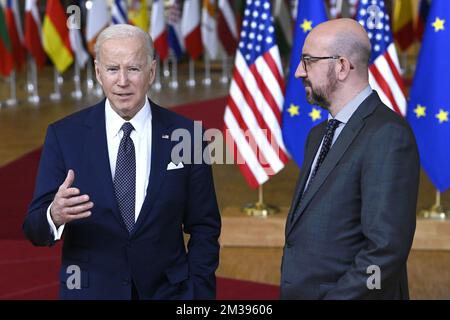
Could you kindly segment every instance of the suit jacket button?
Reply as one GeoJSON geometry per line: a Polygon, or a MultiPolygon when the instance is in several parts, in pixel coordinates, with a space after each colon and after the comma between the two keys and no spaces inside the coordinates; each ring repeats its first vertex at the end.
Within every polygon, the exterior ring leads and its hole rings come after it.
{"type": "Polygon", "coordinates": [[[286,247],[289,248],[293,247],[292,246],[292,243],[289,241],[286,242],[286,247]]]}
{"type": "Polygon", "coordinates": [[[128,278],[124,278],[123,281],[123,285],[128,286],[130,284],[130,280],[128,278]]]}

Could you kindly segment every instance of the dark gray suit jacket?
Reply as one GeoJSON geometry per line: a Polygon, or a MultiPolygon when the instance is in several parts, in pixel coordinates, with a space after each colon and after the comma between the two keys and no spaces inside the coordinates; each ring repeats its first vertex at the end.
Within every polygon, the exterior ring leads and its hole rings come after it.
{"type": "Polygon", "coordinates": [[[420,170],[418,152],[413,134],[405,120],[397,115],[382,103],[377,93],[373,92],[356,110],[332,147],[300,204],[299,200],[310,172],[312,163],[325,131],[326,121],[312,129],[307,139],[303,166],[286,224],[284,249],[281,270],[281,299],[409,299],[406,264],[414,236],[416,221],[416,207],[420,170]],[[367,282],[374,284],[378,274],[380,278],[381,289],[368,289],[367,282]],[[380,273],[374,274],[370,266],[379,266],[380,273]],[[299,210],[292,221],[292,215],[295,209],[299,210]]]}

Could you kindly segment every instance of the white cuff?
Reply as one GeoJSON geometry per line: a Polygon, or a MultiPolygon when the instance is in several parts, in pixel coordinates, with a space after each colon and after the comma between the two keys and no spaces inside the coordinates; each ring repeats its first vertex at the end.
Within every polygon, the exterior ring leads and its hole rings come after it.
{"type": "Polygon", "coordinates": [[[65,224],[62,225],[57,228],[56,227],[51,217],[50,211],[53,203],[53,201],[49,206],[47,210],[47,220],[49,224],[52,235],[54,235],[54,240],[56,241],[60,240],[65,226],[65,224]]]}

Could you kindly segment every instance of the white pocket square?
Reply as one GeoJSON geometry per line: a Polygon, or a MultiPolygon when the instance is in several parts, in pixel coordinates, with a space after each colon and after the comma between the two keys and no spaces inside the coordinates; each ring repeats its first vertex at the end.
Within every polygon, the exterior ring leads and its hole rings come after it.
{"type": "Polygon", "coordinates": [[[179,162],[177,165],[172,162],[170,162],[167,166],[167,170],[172,170],[184,168],[184,166],[182,162],[179,162]]]}

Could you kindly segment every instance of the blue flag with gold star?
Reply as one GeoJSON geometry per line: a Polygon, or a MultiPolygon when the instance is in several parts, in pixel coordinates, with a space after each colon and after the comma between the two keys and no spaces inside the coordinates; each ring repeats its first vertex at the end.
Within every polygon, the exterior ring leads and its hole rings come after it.
{"type": "Polygon", "coordinates": [[[407,117],[414,131],[418,144],[422,165],[435,187],[442,192],[450,188],[450,123],[449,119],[450,105],[450,59],[449,55],[450,49],[450,0],[433,0],[431,6],[426,25],[422,45],[419,56],[415,75],[411,91],[411,96],[408,108],[407,117]]]}
{"type": "Polygon", "coordinates": [[[304,154],[304,146],[307,135],[311,128],[327,118],[328,114],[319,107],[311,105],[307,102],[304,87],[301,79],[295,79],[295,72],[299,64],[305,39],[309,32],[317,25],[327,20],[327,17],[323,1],[299,0],[296,22],[294,32],[294,41],[290,65],[289,75],[282,115],[282,131],[284,143],[288,151],[299,167],[302,165],[304,154]]]}

